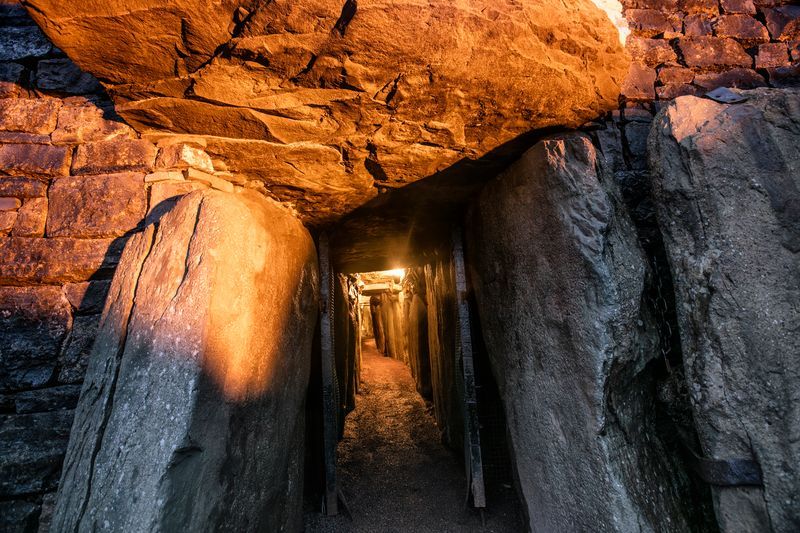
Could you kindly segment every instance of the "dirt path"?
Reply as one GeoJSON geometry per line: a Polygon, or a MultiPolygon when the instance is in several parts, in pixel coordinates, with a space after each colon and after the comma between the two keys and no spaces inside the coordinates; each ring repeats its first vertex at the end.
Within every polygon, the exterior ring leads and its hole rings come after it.
{"type": "Polygon", "coordinates": [[[486,514],[486,527],[482,526],[477,511],[465,507],[464,500],[466,481],[462,470],[455,458],[441,443],[434,419],[417,393],[408,367],[396,360],[379,355],[372,340],[363,346],[362,385],[355,410],[348,416],[343,440],[339,445],[339,473],[342,488],[353,516],[352,521],[344,516],[327,518],[315,513],[306,516],[306,531],[310,533],[344,532],[363,533],[399,532],[406,533],[452,533],[491,532],[501,533],[521,531],[514,504],[510,502],[495,504],[486,514]]]}

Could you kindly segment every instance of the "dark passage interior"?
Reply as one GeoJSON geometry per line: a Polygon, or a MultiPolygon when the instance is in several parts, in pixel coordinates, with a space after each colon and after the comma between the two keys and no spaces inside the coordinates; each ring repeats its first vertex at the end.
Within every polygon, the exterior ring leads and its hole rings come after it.
{"type": "Polygon", "coordinates": [[[406,269],[333,275],[332,379],[335,404],[337,508],[334,515],[326,504],[325,424],[324,395],[325,371],[315,362],[309,392],[305,531],[417,531],[421,532],[464,531],[504,532],[522,530],[508,455],[503,407],[482,343],[476,316],[470,319],[474,386],[478,409],[472,417],[475,435],[479,436],[480,468],[485,502],[477,501],[467,481],[475,462],[469,450],[470,426],[467,410],[459,314],[457,308],[456,274],[451,255],[443,251],[428,264],[406,269]]]}

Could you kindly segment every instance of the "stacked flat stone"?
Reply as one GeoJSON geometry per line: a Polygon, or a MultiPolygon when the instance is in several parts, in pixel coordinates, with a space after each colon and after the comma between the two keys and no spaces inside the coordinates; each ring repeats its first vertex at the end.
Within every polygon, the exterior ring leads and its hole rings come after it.
{"type": "Polygon", "coordinates": [[[797,85],[800,80],[800,7],[786,0],[622,0],[631,32],[625,45],[634,59],[622,91],[626,99],[637,101],[670,99],[683,95],[700,95],[719,87],[736,87],[745,89],[768,86],[779,87],[797,85]]]}

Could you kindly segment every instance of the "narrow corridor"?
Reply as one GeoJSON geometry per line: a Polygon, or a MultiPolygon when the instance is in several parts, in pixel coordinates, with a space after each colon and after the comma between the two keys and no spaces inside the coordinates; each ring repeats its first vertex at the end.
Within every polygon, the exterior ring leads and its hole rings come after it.
{"type": "Polygon", "coordinates": [[[441,444],[438,429],[422,398],[417,394],[409,368],[397,360],[382,356],[377,352],[373,339],[363,343],[362,366],[362,381],[356,408],[347,418],[344,438],[339,445],[339,472],[342,488],[352,515],[352,521],[344,515],[326,518],[318,514],[307,516],[306,532],[342,532],[367,533],[400,532],[404,533],[491,532],[501,533],[522,531],[514,505],[499,503],[486,512],[486,525],[482,526],[480,516],[477,511],[465,505],[466,479],[456,457],[441,444]]]}

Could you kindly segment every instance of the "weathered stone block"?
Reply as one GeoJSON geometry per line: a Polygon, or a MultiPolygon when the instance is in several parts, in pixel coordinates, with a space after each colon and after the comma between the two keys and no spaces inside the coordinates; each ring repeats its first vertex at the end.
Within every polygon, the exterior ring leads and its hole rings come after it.
{"type": "Polygon", "coordinates": [[[144,178],[144,183],[152,183],[164,181],[184,181],[184,175],[182,171],[158,171],[148,174],[144,178]]]}
{"type": "Polygon", "coordinates": [[[168,168],[179,169],[194,168],[209,173],[214,173],[214,167],[210,156],[202,150],[192,146],[184,144],[173,144],[161,148],[155,165],[160,168],[168,168]]]}
{"type": "Polygon", "coordinates": [[[703,454],[712,459],[749,459],[758,461],[764,480],[763,487],[712,487],[718,521],[722,532],[759,531],[794,531],[800,521],[800,441],[796,437],[800,428],[800,368],[797,364],[800,342],[796,327],[800,320],[800,182],[800,151],[800,91],[760,89],[741,93],[749,98],[743,103],[728,105],[686,96],[669,103],[657,118],[650,138],[649,155],[653,176],[653,189],[673,279],[686,377],[703,454]]]}
{"type": "Polygon", "coordinates": [[[19,211],[11,234],[18,237],[43,237],[44,235],[48,209],[48,202],[46,197],[41,198],[27,198],[19,211]]]}
{"type": "Polygon", "coordinates": [[[88,176],[72,176],[54,180],[49,190],[49,207],[47,221],[47,236],[52,237],[68,237],[97,238],[121,236],[137,228],[143,222],[147,207],[145,190],[143,184],[143,173],[120,173],[115,174],[88,176]]]}
{"type": "Polygon", "coordinates": [[[697,15],[689,15],[684,18],[684,34],[688,37],[692,37],[711,36],[713,33],[713,18],[708,15],[702,14],[697,15]]]}
{"type": "Polygon", "coordinates": [[[678,45],[688,66],[706,68],[706,67],[727,66],[752,67],[753,59],[747,54],[742,46],[733,39],[713,37],[691,37],[678,40],[678,45]]]}
{"type": "Polygon", "coordinates": [[[632,62],[627,76],[622,87],[621,92],[626,98],[631,99],[649,100],[655,98],[655,91],[654,86],[657,74],[655,70],[641,63],[632,62]]]}
{"type": "Polygon", "coordinates": [[[41,386],[47,383],[53,374],[61,344],[72,324],[71,308],[59,287],[0,287],[0,353],[4,354],[0,362],[0,390],[16,390],[41,386]]]}
{"type": "Polygon", "coordinates": [[[13,500],[0,501],[0,530],[12,533],[26,533],[36,530],[37,518],[40,509],[38,505],[22,499],[11,499],[13,500]]]}
{"type": "Polygon", "coordinates": [[[760,22],[754,18],[748,15],[738,14],[720,16],[714,25],[714,31],[716,36],[724,38],[733,38],[749,45],[766,42],[770,41],[770,35],[765,26],[760,22]]]}
{"type": "Polygon", "coordinates": [[[689,69],[682,67],[664,67],[658,71],[658,80],[665,84],[686,84],[691,83],[694,78],[694,72],[689,69]]]}
{"type": "Polygon", "coordinates": [[[90,353],[97,334],[100,321],[100,315],[89,315],[85,316],[76,316],[73,321],[73,325],[68,338],[58,359],[58,383],[82,383],[85,374],[90,353]]]}
{"type": "Polygon", "coordinates": [[[670,22],[665,14],[660,11],[652,9],[628,9],[625,14],[630,28],[634,36],[647,37],[653,37],[657,35],[662,34],[666,31],[673,31],[674,27],[670,22]]]}
{"type": "Polygon", "coordinates": [[[721,0],[720,4],[723,11],[728,14],[739,14],[756,15],[756,8],[753,0],[721,0]]]}
{"type": "Polygon", "coordinates": [[[0,456],[0,497],[16,496],[53,490],[58,483],[61,466],[68,440],[74,412],[69,410],[32,414],[0,416],[0,449],[5,450],[0,456]]]}
{"type": "Polygon", "coordinates": [[[762,76],[752,69],[742,69],[738,68],[726,71],[701,74],[697,74],[694,79],[694,84],[702,88],[707,91],[720,87],[724,87],[748,89],[767,86],[766,82],[762,76]]]}
{"type": "Polygon", "coordinates": [[[32,198],[45,196],[47,191],[47,183],[42,181],[29,178],[0,176],[0,196],[14,196],[18,198],[32,198]]]}
{"type": "Polygon", "coordinates": [[[37,66],[35,85],[40,89],[52,91],[57,91],[70,94],[88,94],[100,92],[102,88],[98,81],[91,74],[83,72],[69,59],[51,59],[40,61],[37,66]]]}
{"type": "Polygon", "coordinates": [[[20,200],[15,197],[0,197],[0,211],[9,211],[16,210],[22,205],[20,200]]]}
{"type": "Polygon", "coordinates": [[[16,221],[17,215],[17,211],[0,211],[0,233],[7,234],[13,227],[16,221]]]}
{"type": "Polygon", "coordinates": [[[678,0],[678,9],[690,15],[693,14],[705,14],[715,16],[719,14],[719,7],[718,0],[678,0]]]}
{"type": "Polygon", "coordinates": [[[101,527],[134,532],[156,529],[290,531],[302,529],[303,408],[316,314],[317,262],[313,242],[304,227],[282,207],[253,193],[233,194],[207,190],[186,195],[159,223],[132,237],[112,283],[111,294],[92,353],[64,467],[52,529],[66,530],[101,527]],[[238,312],[230,314],[233,301],[238,312]]]}
{"type": "Polygon", "coordinates": [[[0,131],[21,132],[44,135],[49,135],[55,128],[61,101],[54,98],[41,97],[36,99],[10,98],[0,99],[0,131]]]}
{"type": "Polygon", "coordinates": [[[83,104],[63,105],[59,112],[57,127],[51,136],[53,143],[79,143],[97,141],[107,141],[115,139],[132,139],[137,136],[132,129],[118,119],[105,118],[105,114],[111,114],[110,110],[98,106],[91,102],[87,102],[83,104]]]}
{"type": "Polygon", "coordinates": [[[661,39],[647,39],[630,36],[627,40],[626,47],[634,60],[651,67],[655,67],[662,64],[677,61],[677,56],[675,52],[668,41],[661,39]]]}
{"type": "Polygon", "coordinates": [[[110,285],[110,281],[106,280],[99,280],[97,281],[70,283],[64,285],[64,292],[68,300],[77,314],[95,314],[100,313],[103,309],[105,301],[110,285]]]}
{"type": "Polygon", "coordinates": [[[81,385],[61,385],[63,386],[50,387],[16,393],[13,396],[16,414],[27,414],[39,412],[48,412],[60,410],[73,410],[77,404],[80,392],[81,385]]]}
{"type": "Polygon", "coordinates": [[[30,26],[14,27],[8,26],[0,27],[0,60],[5,61],[13,61],[44,56],[52,50],[52,45],[48,39],[37,26],[30,26]]]}
{"type": "Polygon", "coordinates": [[[30,144],[0,144],[0,165],[7,174],[27,176],[33,175],[52,176],[65,176],[69,174],[71,152],[67,147],[61,146],[38,145],[30,144]]]}
{"type": "Polygon", "coordinates": [[[761,44],[758,48],[758,53],[756,57],[755,65],[757,69],[786,66],[789,66],[789,55],[786,43],[767,43],[761,44]]]}
{"type": "Polygon", "coordinates": [[[110,273],[118,261],[122,243],[120,239],[105,239],[39,238],[4,237],[0,239],[0,284],[62,283],[67,282],[86,281],[93,277],[110,273]]]}
{"type": "Polygon", "coordinates": [[[657,355],[654,325],[641,307],[646,268],[635,231],[615,191],[613,178],[603,173],[601,160],[589,140],[580,135],[568,135],[540,142],[483,190],[469,220],[468,235],[475,293],[488,352],[508,417],[508,433],[521,498],[531,531],[589,531],[622,532],[691,529],[687,497],[681,496],[679,474],[657,442],[653,419],[633,417],[624,411],[638,405],[648,412],[646,363],[657,355]],[[571,487],[565,492],[552,487],[571,487]]]}
{"type": "Polygon", "coordinates": [[[762,9],[764,15],[767,27],[772,38],[776,40],[781,38],[785,27],[790,23],[800,18],[800,6],[792,5],[778,6],[771,9],[762,9]]]}
{"type": "Polygon", "coordinates": [[[787,67],[768,68],[767,70],[770,82],[773,87],[784,88],[792,88],[800,86],[800,65],[795,64],[787,67]]]}
{"type": "Polygon", "coordinates": [[[153,169],[156,153],[156,149],[153,144],[145,140],[123,139],[96,142],[80,145],[77,149],[73,163],[72,170],[74,174],[93,174],[112,173],[126,171],[140,171],[147,172],[153,169]]]}

